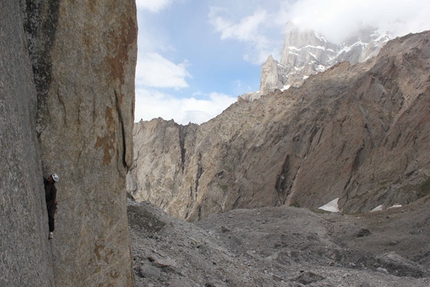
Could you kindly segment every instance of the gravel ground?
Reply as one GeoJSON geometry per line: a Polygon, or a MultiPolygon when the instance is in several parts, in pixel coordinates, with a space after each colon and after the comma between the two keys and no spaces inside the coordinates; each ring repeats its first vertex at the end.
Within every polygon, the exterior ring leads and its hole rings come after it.
{"type": "Polygon", "coordinates": [[[430,212],[426,203],[379,212],[355,215],[343,215],[290,207],[272,207],[248,210],[235,210],[220,214],[214,214],[199,222],[191,223],[172,218],[153,205],[146,203],[139,204],[129,201],[128,212],[137,287],[173,286],[178,287],[203,286],[207,287],[244,286],[316,286],[403,287],[430,287],[430,212]]]}

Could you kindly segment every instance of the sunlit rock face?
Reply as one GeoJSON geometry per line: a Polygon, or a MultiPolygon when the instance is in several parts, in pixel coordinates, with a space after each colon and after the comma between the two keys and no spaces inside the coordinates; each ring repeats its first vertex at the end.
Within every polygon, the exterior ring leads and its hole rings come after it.
{"type": "Polygon", "coordinates": [[[198,195],[196,193],[199,187],[199,171],[198,155],[195,157],[196,147],[196,140],[198,129],[198,125],[194,124],[190,124],[186,126],[179,125],[173,121],[167,121],[160,118],[147,122],[142,121],[135,124],[134,131],[135,150],[134,151],[134,164],[128,175],[127,188],[128,192],[138,201],[149,200],[160,206],[176,216],[180,218],[188,218],[190,212],[194,209],[190,206],[195,206],[198,195]]]}
{"type": "Polygon", "coordinates": [[[2,164],[1,179],[2,185],[1,210],[10,220],[6,225],[2,223],[2,246],[13,246],[0,254],[2,272],[1,279],[10,280],[0,286],[54,286],[84,286],[133,286],[132,264],[126,210],[126,175],[133,161],[132,133],[134,113],[134,80],[137,51],[137,26],[135,1],[70,1],[66,0],[16,1],[7,0],[0,3],[2,16],[1,74],[9,78],[1,78],[2,164]],[[58,211],[56,215],[56,227],[53,241],[47,241],[48,229],[42,177],[54,172],[58,173],[61,179],[57,186],[58,211]],[[15,245],[3,245],[3,240],[7,242],[15,241],[15,245]],[[36,278],[21,280],[19,276],[36,278]],[[23,273],[15,277],[17,271],[23,273]]]}
{"type": "Polygon", "coordinates": [[[134,182],[129,189],[130,194],[138,200],[146,200],[154,203],[176,217],[192,220],[203,218],[209,214],[234,209],[281,205],[285,204],[313,208],[317,208],[337,198],[339,209],[344,212],[369,211],[380,205],[389,206],[397,204],[405,205],[429,194],[430,160],[428,143],[430,92],[428,80],[430,68],[429,48],[430,32],[411,35],[391,41],[384,46],[378,56],[366,62],[353,65],[346,62],[338,64],[324,72],[311,76],[298,88],[291,88],[282,92],[278,90],[251,102],[239,101],[212,120],[199,126],[182,126],[159,119],[148,122],[140,122],[135,125],[135,163],[129,179],[134,182]]]}

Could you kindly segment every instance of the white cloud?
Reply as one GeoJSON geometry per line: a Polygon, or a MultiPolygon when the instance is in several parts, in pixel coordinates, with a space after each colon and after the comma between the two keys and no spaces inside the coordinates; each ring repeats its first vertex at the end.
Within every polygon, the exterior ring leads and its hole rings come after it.
{"type": "Polygon", "coordinates": [[[283,8],[282,17],[285,21],[289,20],[298,25],[306,26],[317,31],[325,36],[328,40],[339,43],[358,30],[363,27],[370,26],[377,28],[382,32],[388,32],[393,36],[401,36],[411,32],[420,32],[430,28],[430,1],[426,0],[380,0],[376,1],[372,0],[350,0],[346,1],[342,0],[302,0],[291,4],[285,2],[283,8]]]}
{"type": "Polygon", "coordinates": [[[140,53],[136,69],[136,86],[143,86],[155,88],[172,88],[179,89],[188,87],[186,80],[186,78],[191,78],[191,75],[186,71],[187,62],[176,64],[170,61],[157,53],[140,53]]]}
{"type": "Polygon", "coordinates": [[[267,12],[263,10],[255,11],[253,15],[241,19],[239,23],[234,23],[218,15],[225,9],[211,8],[211,12],[209,14],[210,23],[214,26],[216,31],[221,33],[221,39],[237,39],[243,41],[253,41],[258,42],[258,38],[260,38],[259,31],[260,26],[266,21],[267,17],[267,12]]]}
{"type": "Polygon", "coordinates": [[[215,93],[210,94],[208,100],[202,100],[191,97],[179,99],[156,90],[137,88],[136,91],[136,100],[135,121],[146,120],[161,117],[166,120],[174,119],[177,123],[185,125],[190,122],[200,124],[209,120],[219,114],[229,106],[236,101],[236,98],[227,95],[215,93]]]}
{"type": "Polygon", "coordinates": [[[282,38],[281,34],[275,34],[274,30],[282,31],[289,20],[297,25],[305,26],[322,34],[330,41],[339,43],[362,28],[371,26],[383,32],[387,32],[394,37],[430,29],[430,0],[424,0],[302,0],[294,1],[286,0],[266,1],[253,1],[253,6],[248,6],[244,13],[238,11],[243,4],[239,1],[220,1],[218,5],[223,5],[224,8],[212,7],[208,16],[209,22],[220,35],[220,39],[232,39],[250,44],[244,55],[244,60],[257,64],[264,62],[271,53],[276,59],[281,48],[282,38]]]}
{"type": "Polygon", "coordinates": [[[148,10],[152,12],[156,13],[165,8],[173,2],[173,0],[136,0],[136,4],[138,9],[148,10]]]}
{"type": "Polygon", "coordinates": [[[209,22],[214,28],[216,32],[220,33],[220,38],[224,40],[231,39],[249,43],[251,47],[248,52],[244,56],[244,60],[258,64],[263,63],[271,53],[279,54],[279,39],[270,39],[267,35],[272,25],[271,24],[270,16],[266,10],[258,9],[255,10],[252,15],[236,20],[227,19],[232,17],[227,9],[215,7],[211,7],[209,15],[209,22]]]}

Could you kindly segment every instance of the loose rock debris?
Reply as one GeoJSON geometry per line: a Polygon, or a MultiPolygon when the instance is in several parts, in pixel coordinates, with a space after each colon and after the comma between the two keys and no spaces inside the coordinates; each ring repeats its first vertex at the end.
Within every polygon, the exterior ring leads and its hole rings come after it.
{"type": "Polygon", "coordinates": [[[220,214],[214,214],[199,222],[191,223],[175,219],[149,203],[136,203],[129,201],[128,212],[137,287],[146,286],[150,287],[167,286],[183,287],[202,286],[224,287],[263,286],[311,286],[315,287],[338,286],[391,286],[408,287],[412,286],[425,287],[430,286],[430,228],[428,222],[428,206],[421,205],[352,216],[336,214],[291,207],[272,207],[250,210],[235,210],[220,214]]]}

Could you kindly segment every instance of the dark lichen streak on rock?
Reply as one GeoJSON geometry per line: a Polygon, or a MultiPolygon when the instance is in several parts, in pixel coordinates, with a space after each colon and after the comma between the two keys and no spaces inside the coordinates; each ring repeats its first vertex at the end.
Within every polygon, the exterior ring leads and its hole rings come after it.
{"type": "Polygon", "coordinates": [[[37,128],[38,136],[45,129],[49,122],[49,112],[47,104],[47,96],[51,83],[52,64],[51,53],[53,47],[56,39],[56,33],[59,16],[60,1],[56,0],[39,1],[36,3],[30,0],[21,1],[21,8],[24,13],[24,28],[26,33],[28,49],[33,68],[33,72],[34,80],[37,92],[37,128]]]}

